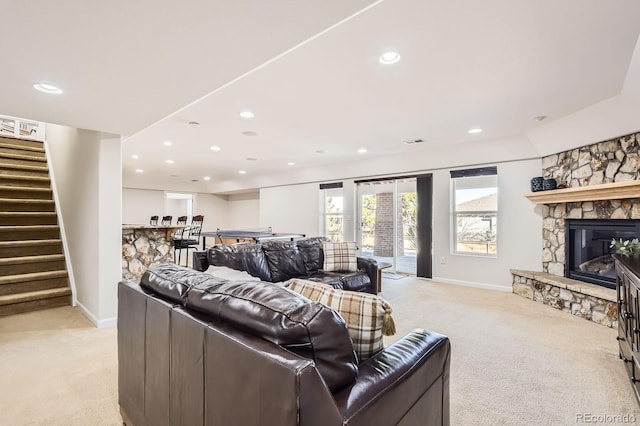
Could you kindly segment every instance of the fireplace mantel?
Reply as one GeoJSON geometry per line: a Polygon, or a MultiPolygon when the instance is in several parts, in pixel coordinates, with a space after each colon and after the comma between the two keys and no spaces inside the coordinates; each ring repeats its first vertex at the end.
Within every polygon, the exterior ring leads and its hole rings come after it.
{"type": "Polygon", "coordinates": [[[536,204],[551,204],[571,202],[593,201],[602,200],[623,199],[640,198],[640,180],[619,182],[560,189],[535,192],[531,192],[524,194],[529,200],[536,204]]]}

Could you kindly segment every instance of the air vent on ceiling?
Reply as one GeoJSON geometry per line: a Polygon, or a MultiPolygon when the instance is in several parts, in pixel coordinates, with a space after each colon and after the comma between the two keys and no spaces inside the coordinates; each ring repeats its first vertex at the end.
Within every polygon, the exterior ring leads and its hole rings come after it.
{"type": "Polygon", "coordinates": [[[413,140],[408,140],[403,142],[408,145],[420,143],[422,143],[425,141],[422,139],[417,139],[413,140]]]}

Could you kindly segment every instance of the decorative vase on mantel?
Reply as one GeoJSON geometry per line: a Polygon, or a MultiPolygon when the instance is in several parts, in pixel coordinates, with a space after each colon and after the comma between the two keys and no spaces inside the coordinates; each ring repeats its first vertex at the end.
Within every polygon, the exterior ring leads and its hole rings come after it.
{"type": "Polygon", "coordinates": [[[543,189],[544,178],[540,176],[541,177],[535,177],[531,179],[531,191],[534,192],[542,191],[543,189]]]}
{"type": "Polygon", "coordinates": [[[557,183],[556,179],[551,178],[547,178],[543,180],[543,185],[542,183],[543,190],[552,190],[557,188],[557,183]]]}

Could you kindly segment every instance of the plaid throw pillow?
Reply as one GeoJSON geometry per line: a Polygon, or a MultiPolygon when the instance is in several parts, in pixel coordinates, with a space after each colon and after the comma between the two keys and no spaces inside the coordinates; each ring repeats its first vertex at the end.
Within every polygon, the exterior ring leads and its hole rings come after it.
{"type": "Polygon", "coordinates": [[[335,289],[328,285],[301,279],[294,278],[285,282],[284,286],[297,293],[311,300],[319,302],[335,310],[344,320],[353,344],[354,350],[360,361],[365,360],[383,349],[383,335],[395,335],[395,327],[391,314],[391,308],[387,301],[380,297],[372,294],[335,289]]]}
{"type": "Polygon", "coordinates": [[[323,268],[326,271],[349,271],[353,272],[357,271],[357,247],[355,242],[342,242],[338,243],[328,242],[323,242],[324,261],[323,268]]]}

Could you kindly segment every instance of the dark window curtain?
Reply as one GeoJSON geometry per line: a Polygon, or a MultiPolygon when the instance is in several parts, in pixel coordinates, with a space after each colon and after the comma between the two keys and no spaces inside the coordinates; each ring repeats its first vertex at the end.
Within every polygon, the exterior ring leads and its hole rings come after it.
{"type": "Polygon", "coordinates": [[[432,238],[433,234],[432,229],[433,181],[432,174],[417,176],[416,188],[417,192],[417,242],[416,277],[432,278],[433,275],[432,270],[433,269],[432,262],[432,238]]]}

